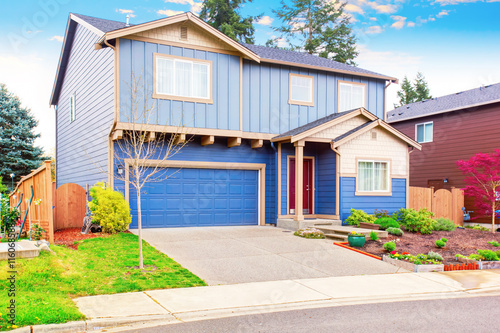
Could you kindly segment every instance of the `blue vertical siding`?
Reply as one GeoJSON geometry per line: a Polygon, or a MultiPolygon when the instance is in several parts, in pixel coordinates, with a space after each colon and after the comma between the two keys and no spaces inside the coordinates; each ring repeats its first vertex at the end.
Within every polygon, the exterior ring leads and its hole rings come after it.
{"type": "MultiPolygon", "coordinates": [[[[276,155],[270,144],[265,144],[262,148],[256,149],[251,149],[249,140],[242,140],[241,146],[228,148],[226,139],[218,137],[213,145],[201,146],[199,138],[195,138],[178,153],[172,156],[171,160],[215,162],[250,163],[262,163],[266,164],[266,176],[265,183],[266,187],[265,196],[265,215],[266,223],[276,223],[277,213],[276,177],[277,173],[276,168],[276,155]]],[[[124,185],[123,181],[115,179],[115,188],[123,192],[124,190],[124,185]]],[[[120,154],[118,145],[114,145],[118,154],[120,154]]],[[[158,151],[158,156],[163,153],[158,151]]]]}
{"type": "Polygon", "coordinates": [[[338,80],[348,81],[366,84],[367,94],[367,109],[379,117],[383,119],[384,101],[384,80],[380,80],[305,69],[298,67],[283,66],[263,63],[257,63],[244,59],[243,66],[243,131],[279,134],[308,123],[330,114],[338,112],[338,80]],[[289,104],[289,73],[300,74],[314,76],[314,106],[309,107],[289,104]]]}
{"type": "Polygon", "coordinates": [[[379,209],[388,210],[391,214],[398,209],[406,207],[406,180],[404,179],[392,178],[392,196],[355,196],[355,192],[356,186],[354,177],[341,177],[340,183],[341,199],[341,219],[344,220],[350,215],[350,210],[351,208],[363,210],[369,214],[373,214],[375,209],[379,209]]]}
{"type": "Polygon", "coordinates": [[[114,115],[114,52],[109,48],[95,50],[94,45],[100,37],[78,23],[76,29],[64,78],[57,106],[57,130],[56,145],[57,149],[56,170],[57,187],[66,183],[76,183],[83,186],[107,179],[108,155],[108,136],[114,115]],[[76,108],[74,121],[70,123],[69,108],[69,98],[74,93],[76,108]]]}
{"type": "Polygon", "coordinates": [[[147,98],[148,105],[154,107],[155,114],[148,122],[153,124],[208,128],[231,130],[240,130],[240,95],[239,91],[240,81],[240,57],[230,55],[138,41],[126,39],[120,39],[119,45],[120,65],[120,121],[129,123],[132,117],[131,112],[132,98],[130,86],[133,77],[140,78],[141,98],[147,98]],[[212,61],[213,90],[212,94],[213,104],[177,101],[152,98],[153,88],[153,56],[155,52],[164,54],[212,61]]]}

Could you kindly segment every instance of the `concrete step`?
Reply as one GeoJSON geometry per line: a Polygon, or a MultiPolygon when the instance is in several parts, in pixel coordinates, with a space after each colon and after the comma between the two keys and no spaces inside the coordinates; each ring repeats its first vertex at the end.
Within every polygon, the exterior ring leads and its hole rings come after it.
{"type": "Polygon", "coordinates": [[[344,235],[347,239],[347,235],[354,231],[358,233],[364,234],[365,236],[369,236],[372,231],[373,231],[377,234],[379,238],[386,238],[388,237],[388,233],[386,231],[382,230],[372,230],[368,229],[360,228],[356,228],[348,226],[317,226],[319,227],[315,227],[323,232],[323,233],[328,234],[333,234],[344,235]]]}
{"type": "Polygon", "coordinates": [[[331,239],[332,239],[336,241],[343,242],[347,242],[348,235],[337,234],[333,233],[334,234],[325,234],[325,237],[331,239]]]}

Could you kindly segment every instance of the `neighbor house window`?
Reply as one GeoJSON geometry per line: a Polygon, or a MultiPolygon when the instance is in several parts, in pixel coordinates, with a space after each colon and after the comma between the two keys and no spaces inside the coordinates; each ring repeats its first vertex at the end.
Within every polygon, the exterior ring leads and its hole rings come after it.
{"type": "Polygon", "coordinates": [[[338,104],[339,112],[341,112],[356,109],[360,107],[366,107],[366,84],[357,83],[339,82],[338,91],[338,104]]]}
{"type": "Polygon", "coordinates": [[[290,88],[289,95],[289,104],[294,104],[310,106],[314,106],[313,98],[314,84],[314,77],[310,76],[295,74],[289,74],[289,84],[290,88]]]}
{"type": "Polygon", "coordinates": [[[75,99],[75,94],[72,94],[69,99],[70,122],[73,122],[75,119],[76,106],[75,99]]]}
{"type": "Polygon", "coordinates": [[[362,160],[358,162],[357,187],[357,192],[389,192],[389,182],[390,178],[389,173],[389,162],[385,161],[378,161],[362,160]]]}
{"type": "Polygon", "coordinates": [[[154,54],[155,72],[155,91],[153,97],[158,98],[207,103],[212,103],[212,62],[210,61],[164,55],[154,54]]]}
{"type": "Polygon", "coordinates": [[[433,122],[429,122],[425,123],[417,124],[415,126],[416,137],[416,141],[419,143],[423,143],[432,142],[433,140],[433,122]]]}

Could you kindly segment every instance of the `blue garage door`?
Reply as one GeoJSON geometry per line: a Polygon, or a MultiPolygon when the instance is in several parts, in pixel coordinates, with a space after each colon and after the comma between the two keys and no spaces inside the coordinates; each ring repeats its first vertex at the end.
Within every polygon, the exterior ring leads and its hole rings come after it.
{"type": "MultiPolygon", "coordinates": [[[[151,182],[144,187],[141,203],[143,228],[174,227],[215,226],[242,225],[258,225],[258,171],[254,170],[189,169],[167,169],[168,178],[158,182],[151,182]]],[[[130,228],[137,228],[137,204],[135,192],[131,190],[130,197],[133,219],[130,228]]]]}

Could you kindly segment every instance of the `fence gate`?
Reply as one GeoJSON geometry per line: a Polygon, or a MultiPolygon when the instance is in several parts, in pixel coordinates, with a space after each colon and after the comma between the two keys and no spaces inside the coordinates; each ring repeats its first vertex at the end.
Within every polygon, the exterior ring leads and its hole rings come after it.
{"type": "Polygon", "coordinates": [[[409,207],[418,210],[422,208],[426,208],[433,212],[436,218],[446,218],[452,220],[457,225],[463,225],[463,217],[462,208],[464,205],[464,194],[461,189],[453,188],[451,190],[441,189],[434,191],[434,188],[410,187],[409,200],[409,207]]]}
{"type": "Polygon", "coordinates": [[[83,219],[85,215],[85,190],[80,185],[72,183],[67,183],[56,189],[55,200],[55,221],[54,230],[69,228],[81,228],[83,224],[83,219]]]}

